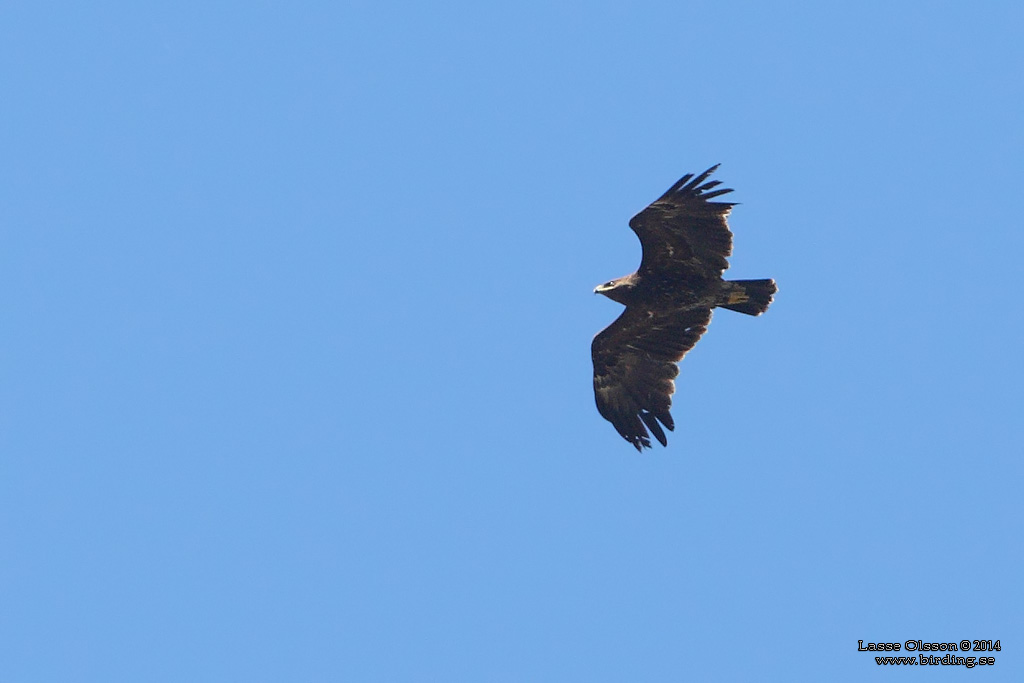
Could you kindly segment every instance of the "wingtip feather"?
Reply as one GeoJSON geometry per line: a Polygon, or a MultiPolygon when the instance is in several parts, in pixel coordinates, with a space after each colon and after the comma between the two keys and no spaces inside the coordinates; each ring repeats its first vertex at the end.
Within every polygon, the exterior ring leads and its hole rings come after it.
{"type": "Polygon", "coordinates": [[[706,200],[733,191],[729,189],[722,189],[711,192],[706,192],[721,184],[722,181],[716,180],[705,182],[721,165],[716,164],[696,176],[691,173],[685,175],[668,189],[659,199],[659,201],[677,194],[693,195],[698,196],[706,200]]]}
{"type": "Polygon", "coordinates": [[[643,422],[650,430],[650,431],[662,446],[667,446],[667,440],[665,435],[654,414],[646,411],[641,411],[640,416],[643,422]]]}
{"type": "Polygon", "coordinates": [[[688,173],[671,186],[659,199],[664,199],[672,195],[689,182],[693,175],[688,173]]]}

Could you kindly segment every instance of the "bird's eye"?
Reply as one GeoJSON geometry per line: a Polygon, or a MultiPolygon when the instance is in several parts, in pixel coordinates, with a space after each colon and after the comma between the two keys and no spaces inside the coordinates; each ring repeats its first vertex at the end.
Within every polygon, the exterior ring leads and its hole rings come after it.
{"type": "Polygon", "coordinates": [[[614,286],[614,281],[610,281],[606,283],[605,283],[604,287],[610,288],[614,286]]]}

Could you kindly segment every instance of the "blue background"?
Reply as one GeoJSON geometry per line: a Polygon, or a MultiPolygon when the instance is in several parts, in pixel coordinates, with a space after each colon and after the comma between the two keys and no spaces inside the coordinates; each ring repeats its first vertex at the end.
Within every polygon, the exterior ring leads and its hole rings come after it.
{"type": "MultiPolygon", "coordinates": [[[[857,649],[857,641],[1002,639],[995,666],[963,675],[1021,681],[1022,614],[1022,238],[1020,198],[1024,166],[1024,6],[1015,2],[714,3],[62,2],[6,2],[0,10],[0,450],[0,679],[7,681],[471,681],[868,680],[896,675],[857,649]],[[721,162],[718,177],[735,189],[733,278],[776,277],[781,290],[770,312],[757,319],[722,311],[681,367],[669,446],[638,455],[593,408],[589,340],[620,311],[592,287],[636,269],[641,250],[626,221],[682,175],[721,162]]],[[[900,667],[900,680],[944,680],[962,667],[900,667]]]]}

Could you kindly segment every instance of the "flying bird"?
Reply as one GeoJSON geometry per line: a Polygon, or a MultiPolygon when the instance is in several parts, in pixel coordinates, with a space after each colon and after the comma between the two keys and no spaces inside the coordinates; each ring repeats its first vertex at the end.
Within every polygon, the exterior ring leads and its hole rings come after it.
{"type": "Polygon", "coordinates": [[[627,307],[613,323],[595,336],[592,345],[595,397],[599,413],[638,451],[651,446],[648,429],[663,446],[668,446],[663,428],[675,429],[670,410],[678,368],[677,364],[704,334],[716,306],[756,317],[767,310],[778,288],[772,279],[726,281],[723,277],[732,248],[732,235],[726,220],[734,203],[709,201],[733,190],[716,188],[721,181],[707,181],[718,165],[696,176],[687,173],[663,195],[630,220],[629,225],[642,242],[642,260],[638,272],[606,282],[593,290],[627,307]]]}

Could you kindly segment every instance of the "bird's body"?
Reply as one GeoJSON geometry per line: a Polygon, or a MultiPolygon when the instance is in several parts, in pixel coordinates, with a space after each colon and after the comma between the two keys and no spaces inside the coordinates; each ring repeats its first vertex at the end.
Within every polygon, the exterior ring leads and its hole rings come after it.
{"type": "Polygon", "coordinates": [[[732,190],[722,189],[711,191],[720,181],[705,182],[717,166],[696,177],[686,175],[662,196],[629,222],[643,244],[643,258],[639,271],[601,285],[594,290],[626,306],[619,318],[595,337],[592,346],[595,396],[599,412],[638,450],[650,446],[648,429],[662,445],[668,445],[662,426],[671,430],[675,427],[669,412],[678,363],[706,330],[713,308],[721,307],[755,316],[767,310],[777,287],[772,279],[727,281],[722,278],[732,246],[732,235],[726,221],[732,203],[708,201],[732,190]]]}

